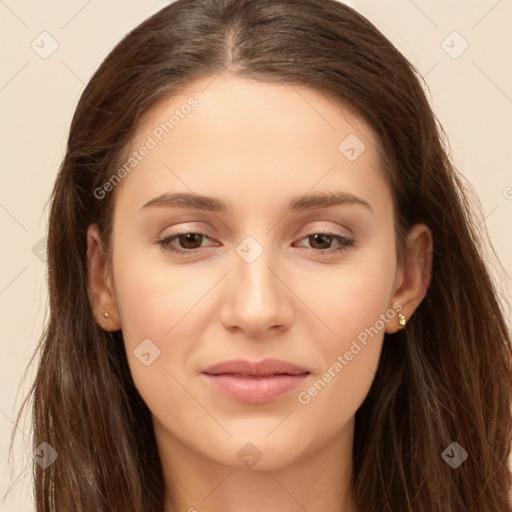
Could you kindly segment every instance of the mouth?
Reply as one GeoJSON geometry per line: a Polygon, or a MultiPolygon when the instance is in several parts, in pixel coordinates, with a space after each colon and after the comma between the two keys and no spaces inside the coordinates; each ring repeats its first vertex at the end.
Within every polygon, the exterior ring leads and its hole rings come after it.
{"type": "Polygon", "coordinates": [[[279,360],[267,359],[257,363],[241,360],[227,361],[208,368],[202,372],[208,384],[216,391],[233,400],[249,404],[260,404],[274,401],[290,393],[302,384],[306,378],[310,375],[309,371],[294,364],[279,360]]]}

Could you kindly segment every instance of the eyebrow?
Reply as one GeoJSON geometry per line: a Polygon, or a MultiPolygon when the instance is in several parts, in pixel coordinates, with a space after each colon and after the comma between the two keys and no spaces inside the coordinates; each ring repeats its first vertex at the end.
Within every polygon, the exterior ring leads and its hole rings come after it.
{"type": "MultiPolygon", "coordinates": [[[[233,212],[232,207],[221,200],[216,198],[188,193],[175,193],[173,194],[165,193],[152,199],[143,205],[140,210],[156,207],[167,207],[187,209],[196,209],[218,213],[229,214],[233,212]]],[[[369,203],[361,198],[353,194],[345,192],[324,192],[322,193],[315,193],[292,197],[288,206],[288,211],[303,211],[330,207],[340,205],[359,205],[374,213],[369,203]]]]}

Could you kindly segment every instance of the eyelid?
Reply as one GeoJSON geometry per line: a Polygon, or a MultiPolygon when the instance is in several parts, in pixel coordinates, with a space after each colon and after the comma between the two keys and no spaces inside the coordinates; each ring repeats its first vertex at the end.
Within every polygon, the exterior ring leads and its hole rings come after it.
{"type": "MultiPolygon", "coordinates": [[[[339,228],[329,228],[324,226],[318,227],[312,226],[312,227],[298,232],[293,238],[301,240],[305,237],[314,234],[325,234],[339,236],[349,239],[353,238],[353,236],[348,228],[344,228],[349,232],[345,233],[339,232],[339,228]]],[[[161,239],[189,233],[198,234],[205,236],[213,240],[213,237],[207,233],[208,229],[202,230],[199,228],[189,225],[185,225],[185,226],[169,234],[159,237],[161,239]]]]}
{"type": "MultiPolygon", "coordinates": [[[[353,235],[349,232],[344,233],[340,231],[340,228],[333,228],[322,226],[318,227],[314,226],[305,230],[301,230],[296,237],[302,239],[310,235],[315,234],[326,234],[336,236],[340,236],[348,239],[353,238],[353,235]]],[[[350,231],[347,228],[346,231],[350,231]]]]}

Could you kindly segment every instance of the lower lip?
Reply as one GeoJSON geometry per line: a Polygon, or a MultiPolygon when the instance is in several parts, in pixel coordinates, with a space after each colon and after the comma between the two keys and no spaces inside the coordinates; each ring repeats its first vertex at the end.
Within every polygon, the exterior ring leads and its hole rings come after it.
{"type": "Polygon", "coordinates": [[[252,404],[258,404],[270,402],[279,398],[289,393],[301,385],[309,373],[295,375],[277,375],[252,377],[244,376],[237,376],[230,374],[213,375],[205,374],[208,382],[214,389],[234,400],[241,402],[252,404]]]}

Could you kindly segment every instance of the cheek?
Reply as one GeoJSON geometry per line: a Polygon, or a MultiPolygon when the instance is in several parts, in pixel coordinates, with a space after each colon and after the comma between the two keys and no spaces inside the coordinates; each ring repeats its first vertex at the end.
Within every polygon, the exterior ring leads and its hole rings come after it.
{"type": "Polygon", "coordinates": [[[211,288],[211,274],[206,272],[188,270],[181,266],[161,263],[157,265],[149,265],[143,250],[135,250],[127,257],[116,257],[114,252],[114,261],[116,292],[116,301],[123,328],[126,332],[125,338],[127,345],[131,346],[145,338],[153,338],[161,340],[167,337],[172,337],[174,327],[187,313],[193,315],[193,306],[199,302],[207,289],[211,288]]]}
{"type": "MultiPolygon", "coordinates": [[[[117,256],[114,250],[114,268],[116,299],[118,311],[121,321],[128,362],[133,380],[137,389],[152,412],[159,417],[168,418],[170,403],[175,410],[187,411],[194,403],[179,384],[184,381],[182,372],[183,366],[198,337],[191,336],[190,326],[195,310],[191,308],[212,284],[202,282],[209,280],[197,272],[194,280],[189,272],[184,272],[179,268],[162,265],[149,268],[142,251],[123,252],[120,243],[118,254],[129,254],[129,257],[117,256]],[[188,326],[188,332],[183,331],[184,326],[188,326]],[[180,368],[180,372],[175,372],[175,367],[180,368]]],[[[189,417],[185,414],[180,423],[187,424],[189,417]]],[[[192,428],[191,424],[186,428],[192,428]]]]}
{"type": "Polygon", "coordinates": [[[330,288],[313,287],[308,296],[309,304],[321,308],[321,318],[331,331],[322,328],[323,335],[319,337],[317,332],[316,339],[318,350],[322,352],[324,366],[320,371],[317,379],[297,397],[298,402],[306,409],[305,420],[313,429],[315,418],[326,416],[330,418],[331,424],[326,426],[325,436],[332,434],[353,416],[364,400],[370,388],[378,367],[384,334],[386,324],[395,318],[396,312],[390,303],[396,269],[394,252],[387,253],[376,249],[371,251],[361,251],[358,258],[335,274],[337,279],[319,280],[330,288]]]}
{"type": "Polygon", "coordinates": [[[128,361],[134,382],[141,395],[152,410],[167,410],[170,395],[175,406],[183,402],[183,407],[191,407],[190,398],[177,383],[184,382],[190,358],[204,337],[201,322],[207,315],[204,308],[208,301],[206,294],[218,279],[212,269],[173,264],[162,261],[148,265],[148,248],[123,250],[123,241],[119,240],[113,256],[116,301],[122,327],[128,361]]]}
{"type": "MultiPolygon", "coordinates": [[[[376,245],[366,248],[355,253],[341,266],[337,270],[324,269],[322,274],[317,274],[313,282],[302,293],[307,293],[308,301],[312,308],[316,307],[321,317],[334,333],[324,329],[333,342],[325,345],[339,350],[345,342],[354,339],[365,329],[373,326],[391,305],[390,301],[393,291],[393,286],[396,274],[396,261],[394,251],[385,251],[376,245]]],[[[380,331],[383,327],[380,321],[377,326],[380,331]]],[[[382,248],[387,247],[382,243],[382,248]]]]}

